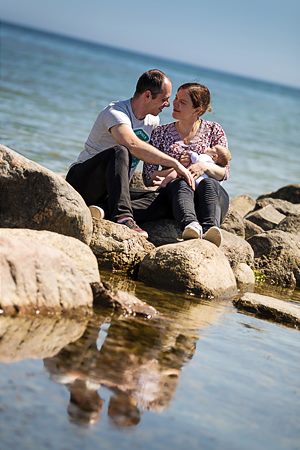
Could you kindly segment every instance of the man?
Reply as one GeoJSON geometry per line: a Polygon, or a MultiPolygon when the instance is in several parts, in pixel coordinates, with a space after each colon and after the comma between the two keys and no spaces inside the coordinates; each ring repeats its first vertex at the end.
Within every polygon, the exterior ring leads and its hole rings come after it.
{"type": "Polygon", "coordinates": [[[139,160],[174,168],[179,175],[186,179],[187,183],[193,187],[194,183],[192,176],[188,170],[178,161],[152,146],[148,143],[153,129],[159,124],[158,115],[165,107],[169,107],[169,102],[172,87],[171,82],[165,74],[159,70],[154,69],[146,72],[139,78],[133,98],[123,101],[113,102],[99,114],[87,140],[84,151],[81,152],[77,160],[71,167],[67,175],[66,179],[81,195],[89,207],[93,216],[100,218],[104,218],[104,211],[100,206],[105,207],[106,217],[111,220],[124,225],[147,237],[147,233],[134,222],[130,199],[129,182],[139,160]]]}

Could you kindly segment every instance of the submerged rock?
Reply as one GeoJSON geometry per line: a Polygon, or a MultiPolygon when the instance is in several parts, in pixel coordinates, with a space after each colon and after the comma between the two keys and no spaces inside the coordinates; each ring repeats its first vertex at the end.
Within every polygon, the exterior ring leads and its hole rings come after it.
{"type": "Polygon", "coordinates": [[[1,283],[0,308],[2,313],[10,315],[30,313],[39,313],[73,311],[83,307],[87,313],[92,305],[93,297],[90,285],[71,259],[62,252],[50,246],[42,245],[37,241],[35,242],[31,239],[11,237],[0,237],[0,261],[1,283]]]}
{"type": "Polygon", "coordinates": [[[92,221],[90,213],[83,199],[63,178],[40,165],[24,157],[7,147],[0,145],[0,227],[17,228],[27,228],[39,230],[47,230],[74,237],[86,243],[90,242],[92,231],[92,221]]]}
{"type": "Polygon", "coordinates": [[[140,266],[139,275],[139,279],[158,287],[174,290],[190,292],[199,296],[210,297],[232,296],[237,292],[236,281],[228,260],[222,252],[214,245],[204,240],[197,239],[174,244],[166,245],[159,247],[146,256],[140,266]]]}
{"type": "Polygon", "coordinates": [[[252,293],[246,293],[239,299],[233,301],[233,303],[238,309],[251,312],[258,316],[288,325],[300,328],[300,306],[292,304],[283,300],[279,300],[268,296],[252,293]]]}

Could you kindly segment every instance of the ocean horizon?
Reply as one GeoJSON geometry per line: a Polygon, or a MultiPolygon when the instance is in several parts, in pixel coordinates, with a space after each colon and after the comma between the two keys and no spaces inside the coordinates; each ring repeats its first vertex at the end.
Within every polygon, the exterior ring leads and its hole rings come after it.
{"type": "MultiPolygon", "coordinates": [[[[9,23],[2,21],[1,32],[2,47],[1,52],[1,78],[2,82],[0,119],[1,125],[1,142],[31,159],[57,172],[65,172],[82,149],[90,130],[99,111],[112,101],[131,97],[138,77],[145,70],[156,67],[166,72],[173,82],[173,99],[177,86],[188,81],[197,81],[208,86],[212,94],[213,113],[205,114],[204,119],[219,121],[225,130],[233,156],[230,180],[224,185],[231,196],[246,194],[254,196],[277,189],[284,185],[299,182],[300,153],[299,148],[300,89],[264,80],[260,80],[145,54],[58,34],[9,23]]],[[[170,107],[160,115],[161,123],[173,121],[170,107]]]]}

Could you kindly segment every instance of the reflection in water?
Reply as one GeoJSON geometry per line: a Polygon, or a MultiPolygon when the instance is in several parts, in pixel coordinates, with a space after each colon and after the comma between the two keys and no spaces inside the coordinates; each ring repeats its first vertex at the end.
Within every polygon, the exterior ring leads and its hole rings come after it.
{"type": "Polygon", "coordinates": [[[0,362],[9,363],[31,358],[39,359],[53,356],[69,343],[78,340],[85,330],[88,319],[81,319],[79,323],[78,319],[61,317],[8,317],[2,316],[0,319],[0,362]]]}
{"type": "Polygon", "coordinates": [[[109,388],[111,394],[107,410],[111,422],[118,427],[126,427],[138,425],[145,410],[160,411],[167,408],[175,394],[182,367],[193,357],[199,335],[199,328],[216,320],[223,308],[206,304],[181,303],[181,309],[177,307],[176,314],[169,316],[162,314],[155,320],[148,321],[134,317],[113,317],[109,319],[100,311],[90,321],[83,336],[77,341],[66,346],[55,357],[44,359],[45,367],[53,381],[65,385],[70,394],[67,410],[70,420],[80,425],[92,425],[100,419],[104,402],[100,395],[100,387],[109,388]]]}

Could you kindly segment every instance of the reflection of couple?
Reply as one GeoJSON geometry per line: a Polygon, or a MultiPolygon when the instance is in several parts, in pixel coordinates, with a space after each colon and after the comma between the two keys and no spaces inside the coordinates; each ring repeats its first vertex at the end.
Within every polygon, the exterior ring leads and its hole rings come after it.
{"type": "Polygon", "coordinates": [[[71,166],[66,179],[83,197],[95,217],[108,219],[127,226],[147,237],[147,233],[135,223],[169,217],[173,218],[180,224],[183,239],[203,237],[217,245],[221,245],[221,234],[219,227],[227,212],[229,203],[228,195],[219,182],[228,178],[230,154],[227,150],[227,140],[223,129],[218,123],[201,119],[202,115],[210,109],[210,92],[206,87],[197,83],[187,83],[179,87],[173,103],[173,116],[177,121],[160,127],[158,116],[162,109],[169,106],[172,85],[170,79],[160,70],[150,70],[139,78],[134,95],[131,99],[112,103],[99,114],[86,143],[76,162],[71,166]],[[147,191],[142,193],[130,192],[129,182],[139,159],[145,161],[143,174],[146,185],[161,185],[156,192],[147,191]],[[204,174],[209,176],[203,179],[195,185],[195,180],[204,174]],[[211,160],[202,161],[201,154],[213,159],[214,165],[211,160]]]}
{"type": "Polygon", "coordinates": [[[44,364],[53,381],[65,385],[70,393],[68,412],[71,421],[83,425],[95,424],[99,419],[105,402],[100,396],[100,387],[107,387],[111,392],[107,413],[112,422],[116,425],[122,427],[137,425],[141,418],[141,414],[146,410],[158,411],[167,407],[174,395],[182,366],[193,356],[198,333],[190,330],[182,332],[187,326],[181,326],[179,316],[178,323],[167,324],[162,321],[155,321],[147,322],[134,319],[119,320],[113,318],[109,326],[106,322],[100,328],[91,322],[82,337],[74,343],[69,344],[55,356],[44,360],[44,364]],[[106,337],[99,349],[99,341],[103,341],[101,333],[106,337]]]}

